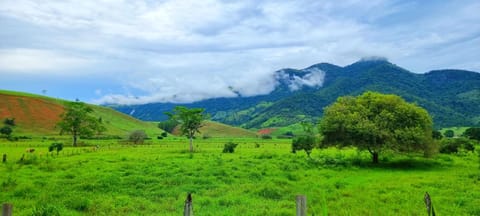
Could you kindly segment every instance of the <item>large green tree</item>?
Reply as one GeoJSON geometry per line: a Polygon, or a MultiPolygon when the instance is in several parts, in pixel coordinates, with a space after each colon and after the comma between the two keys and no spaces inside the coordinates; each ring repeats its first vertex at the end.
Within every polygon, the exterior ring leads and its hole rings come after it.
{"type": "Polygon", "coordinates": [[[193,152],[193,139],[195,135],[203,125],[203,121],[209,117],[204,113],[204,109],[200,108],[192,108],[190,109],[186,107],[180,106],[174,108],[173,113],[166,113],[169,117],[170,120],[178,122],[180,124],[180,128],[182,135],[186,135],[189,139],[190,152],[193,152]]]}
{"type": "Polygon", "coordinates": [[[76,101],[78,102],[70,102],[65,105],[65,112],[60,115],[61,119],[57,124],[57,127],[60,128],[60,134],[71,134],[73,138],[73,146],[77,146],[77,141],[80,136],[90,137],[96,134],[100,134],[102,132],[106,130],[101,121],[97,118],[91,115],[93,113],[93,109],[84,103],[76,101]]]}
{"type": "Polygon", "coordinates": [[[323,117],[320,123],[321,134],[323,135],[322,146],[355,146],[361,150],[367,150],[371,153],[373,163],[378,163],[379,159],[379,153],[386,149],[402,152],[422,151],[426,154],[430,153],[432,142],[432,119],[426,110],[414,104],[408,103],[398,96],[394,95],[387,95],[374,92],[367,92],[357,97],[347,96],[338,98],[336,102],[325,108],[323,117]]]}

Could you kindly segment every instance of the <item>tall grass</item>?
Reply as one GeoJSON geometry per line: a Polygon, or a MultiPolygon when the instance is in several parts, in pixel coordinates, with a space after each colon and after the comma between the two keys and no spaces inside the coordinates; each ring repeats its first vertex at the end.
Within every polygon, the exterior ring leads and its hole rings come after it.
{"type": "Polygon", "coordinates": [[[477,155],[452,156],[442,155],[431,160],[409,155],[384,155],[380,165],[370,165],[369,155],[350,149],[340,151],[336,149],[314,150],[310,160],[303,154],[290,154],[290,142],[281,140],[239,139],[223,139],[197,140],[198,152],[190,155],[187,140],[170,138],[166,140],[156,140],[150,145],[127,145],[109,144],[110,141],[99,141],[100,148],[93,152],[90,147],[77,148],[67,147],[57,156],[45,156],[50,141],[36,148],[36,162],[26,164],[17,162],[30,143],[34,144],[35,140],[17,146],[11,143],[0,143],[0,153],[7,153],[9,158],[7,164],[0,164],[1,186],[0,201],[14,203],[14,215],[30,215],[34,212],[57,212],[62,215],[182,215],[186,194],[191,192],[194,197],[194,210],[196,215],[295,215],[295,195],[304,194],[309,198],[308,207],[314,214],[329,215],[425,215],[425,206],[420,200],[425,191],[435,194],[435,210],[445,215],[478,215],[480,211],[480,187],[476,176],[470,176],[473,170],[478,171],[477,155]],[[239,144],[233,154],[222,154],[223,144],[229,141],[239,144]]]}

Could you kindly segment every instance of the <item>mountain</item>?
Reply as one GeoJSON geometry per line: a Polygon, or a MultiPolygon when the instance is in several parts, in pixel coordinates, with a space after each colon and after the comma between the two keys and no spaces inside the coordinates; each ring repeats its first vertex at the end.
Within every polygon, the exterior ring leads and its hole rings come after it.
{"type": "MultiPolygon", "coordinates": [[[[315,120],[321,117],[324,107],[334,102],[338,97],[348,95],[358,95],[366,91],[377,91],[383,93],[396,94],[427,109],[434,119],[434,123],[436,128],[455,126],[480,126],[480,73],[462,70],[440,70],[432,71],[422,74],[414,73],[380,58],[372,58],[370,59],[363,59],[348,66],[342,67],[327,63],[316,64],[301,70],[287,68],[275,72],[276,88],[270,94],[251,97],[217,98],[181,105],[189,107],[202,107],[212,116],[212,120],[248,128],[257,128],[274,127],[290,125],[303,120],[315,120]]],[[[115,109],[144,120],[162,120],[166,119],[164,112],[169,111],[178,104],[166,103],[149,104],[132,106],[116,106],[115,109]]]]}
{"type": "MultiPolygon", "coordinates": [[[[42,136],[47,135],[59,135],[59,130],[55,128],[56,123],[60,120],[60,114],[64,112],[64,105],[67,101],[60,100],[43,96],[18,92],[0,90],[0,118],[2,121],[6,118],[15,118],[14,135],[38,135],[42,136]]],[[[158,128],[156,123],[141,121],[128,115],[124,114],[107,107],[90,105],[94,111],[93,115],[98,118],[101,118],[107,128],[105,135],[115,135],[124,137],[131,131],[139,129],[144,130],[151,137],[159,135],[163,131],[158,128]]]]}

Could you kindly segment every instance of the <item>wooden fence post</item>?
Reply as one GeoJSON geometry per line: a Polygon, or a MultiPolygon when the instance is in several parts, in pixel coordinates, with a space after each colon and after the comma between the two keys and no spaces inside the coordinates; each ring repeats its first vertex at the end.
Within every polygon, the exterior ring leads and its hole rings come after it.
{"type": "Polygon", "coordinates": [[[2,206],[2,216],[12,216],[13,205],[9,203],[4,203],[2,206]]]}
{"type": "Polygon", "coordinates": [[[299,216],[306,216],[307,214],[307,203],[306,196],[304,195],[297,195],[296,198],[296,215],[299,216]]]}
{"type": "Polygon", "coordinates": [[[188,193],[185,203],[184,210],[184,216],[191,216],[195,215],[193,213],[193,206],[191,193],[188,193]]]}
{"type": "Polygon", "coordinates": [[[435,216],[435,212],[433,206],[430,195],[429,195],[427,191],[424,196],[424,199],[428,215],[429,216],[435,216]]]}

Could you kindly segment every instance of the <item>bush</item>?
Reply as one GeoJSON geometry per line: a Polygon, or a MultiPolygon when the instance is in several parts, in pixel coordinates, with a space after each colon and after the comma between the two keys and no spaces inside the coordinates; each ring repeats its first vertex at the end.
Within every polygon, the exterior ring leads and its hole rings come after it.
{"type": "Polygon", "coordinates": [[[52,143],[48,148],[49,152],[51,152],[55,150],[56,150],[57,154],[57,156],[62,149],[63,151],[63,143],[52,143]]]}
{"type": "Polygon", "coordinates": [[[467,151],[471,151],[473,152],[475,148],[473,143],[471,140],[464,138],[451,138],[447,139],[443,139],[441,143],[440,152],[440,153],[444,153],[448,154],[457,153],[461,150],[467,151]]]}
{"type": "Polygon", "coordinates": [[[272,139],[272,136],[268,134],[264,134],[260,137],[263,139],[272,139]]]}
{"type": "Polygon", "coordinates": [[[164,131],[164,132],[161,133],[161,136],[165,138],[168,136],[168,133],[164,131]]]}
{"type": "Polygon", "coordinates": [[[15,118],[7,118],[4,120],[4,124],[9,126],[13,126],[12,127],[16,125],[15,122],[15,118]]]}
{"type": "Polygon", "coordinates": [[[448,138],[451,138],[455,136],[454,131],[452,130],[447,130],[444,132],[444,136],[448,138]]]}
{"type": "Polygon", "coordinates": [[[464,136],[469,137],[467,138],[472,139],[480,141],[480,128],[475,128],[471,127],[473,128],[469,128],[464,132],[464,136]]]}
{"type": "Polygon", "coordinates": [[[12,127],[7,126],[3,126],[5,127],[0,128],[0,133],[7,137],[9,137],[13,131],[11,128],[12,127]]]}
{"type": "Polygon", "coordinates": [[[277,137],[277,138],[282,139],[290,139],[294,137],[294,136],[293,132],[289,131],[286,132],[278,136],[277,137]]]}
{"type": "Polygon", "coordinates": [[[146,133],[142,130],[136,130],[132,132],[131,132],[129,136],[129,141],[134,143],[135,144],[143,144],[144,141],[147,137],[146,133]]]}
{"type": "Polygon", "coordinates": [[[223,150],[223,153],[234,153],[235,149],[236,148],[238,144],[231,142],[227,142],[229,143],[225,143],[223,150]]]}

